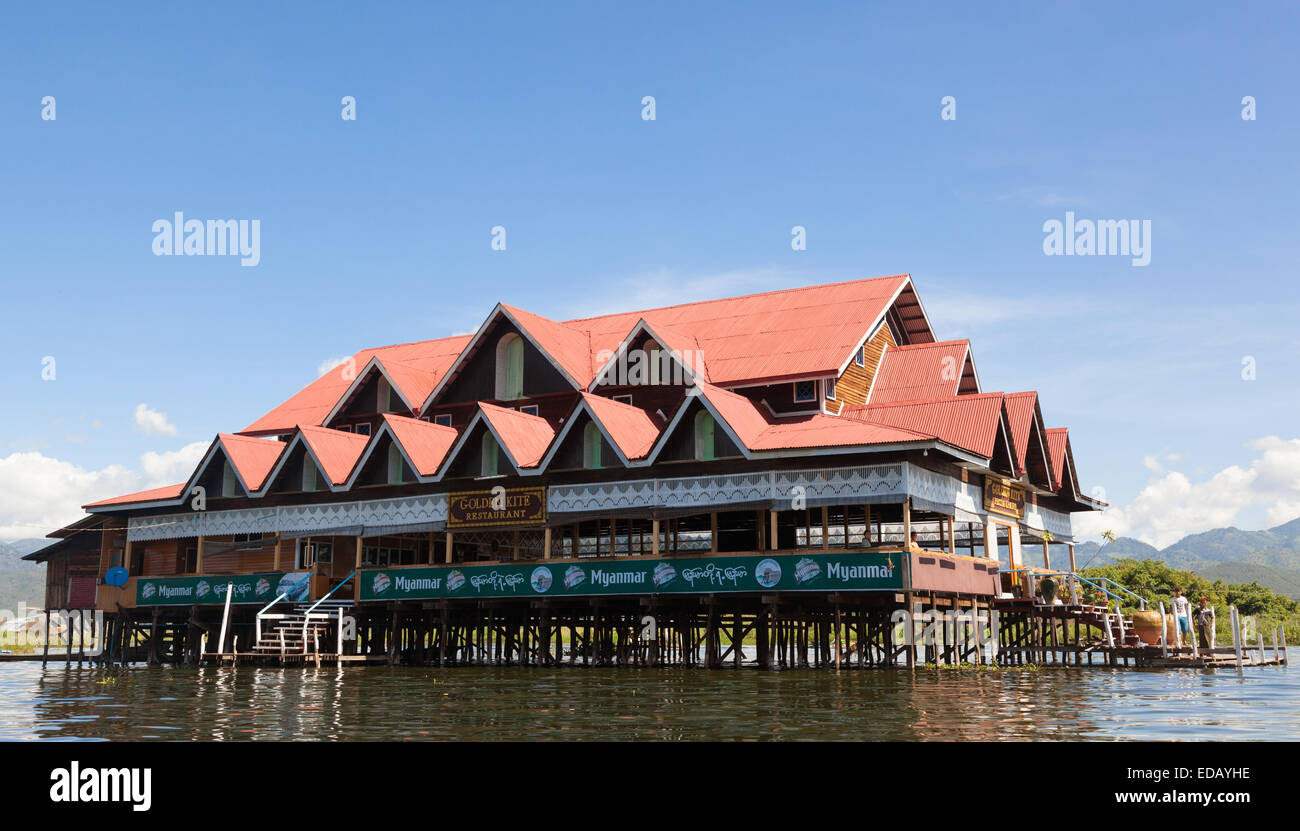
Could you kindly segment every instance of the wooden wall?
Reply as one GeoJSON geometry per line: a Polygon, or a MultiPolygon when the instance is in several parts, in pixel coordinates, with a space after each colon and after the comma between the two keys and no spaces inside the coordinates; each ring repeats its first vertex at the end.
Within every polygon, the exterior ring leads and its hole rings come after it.
{"type": "Polygon", "coordinates": [[[851,360],[847,368],[837,381],[836,388],[836,402],[827,401],[827,410],[837,414],[846,406],[856,406],[865,404],[876,372],[886,347],[896,345],[891,334],[888,326],[884,325],[865,345],[864,366],[858,366],[856,362],[851,360]]]}

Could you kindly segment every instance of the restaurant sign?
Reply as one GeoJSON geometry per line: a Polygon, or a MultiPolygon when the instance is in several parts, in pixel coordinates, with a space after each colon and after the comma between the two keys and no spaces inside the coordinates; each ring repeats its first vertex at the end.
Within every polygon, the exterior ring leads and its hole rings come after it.
{"type": "Polygon", "coordinates": [[[282,592],[296,589],[294,593],[305,599],[309,584],[301,579],[306,574],[268,572],[242,575],[199,576],[168,578],[138,578],[136,588],[136,606],[215,604],[225,603],[227,586],[231,586],[231,604],[250,603],[268,603],[282,592]]]}
{"type": "Polygon", "coordinates": [[[644,559],[602,558],[564,562],[537,561],[480,566],[462,565],[362,571],[360,597],[361,601],[445,598],[555,597],[605,595],[809,591],[894,590],[903,588],[899,554],[852,552],[841,554],[763,555],[644,559]]]}
{"type": "Polygon", "coordinates": [[[984,486],[984,507],[987,511],[1018,519],[1023,518],[1026,492],[1024,487],[992,476],[986,476],[984,486]]]}
{"type": "Polygon", "coordinates": [[[499,486],[488,490],[453,492],[448,494],[447,528],[457,528],[544,524],[546,519],[546,487],[507,488],[499,486]]]}

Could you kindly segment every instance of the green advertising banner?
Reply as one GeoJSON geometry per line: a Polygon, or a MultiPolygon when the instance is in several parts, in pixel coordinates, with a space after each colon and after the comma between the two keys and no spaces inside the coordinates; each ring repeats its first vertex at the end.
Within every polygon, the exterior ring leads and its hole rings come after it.
{"type": "Polygon", "coordinates": [[[361,572],[361,601],[442,598],[550,597],[637,594],[809,591],[901,590],[902,572],[898,553],[847,552],[842,554],[823,553],[622,560],[615,558],[559,563],[533,561],[527,564],[469,565],[369,570],[361,572]]]}
{"type": "Polygon", "coordinates": [[[182,577],[174,578],[138,578],[136,588],[136,606],[212,604],[224,603],[227,585],[231,586],[232,604],[249,603],[268,603],[283,592],[292,591],[287,600],[304,600],[309,592],[310,581],[304,579],[310,572],[296,573],[269,572],[243,575],[182,577]]]}

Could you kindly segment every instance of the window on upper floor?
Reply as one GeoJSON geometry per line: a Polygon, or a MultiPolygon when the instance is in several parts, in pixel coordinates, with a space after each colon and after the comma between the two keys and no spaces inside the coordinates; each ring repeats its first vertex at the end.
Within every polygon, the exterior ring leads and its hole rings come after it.
{"type": "Polygon", "coordinates": [[[799,381],[794,383],[794,399],[795,403],[817,401],[817,389],[815,381],[799,381]]]}
{"type": "Polygon", "coordinates": [[[391,443],[388,448],[387,469],[387,482],[390,484],[404,484],[404,461],[401,452],[395,443],[391,443]]]}
{"type": "Polygon", "coordinates": [[[354,428],[356,433],[362,435],[367,436],[371,435],[371,425],[368,423],[357,423],[354,428]]]}
{"type": "Polygon", "coordinates": [[[392,390],[391,386],[387,380],[382,374],[377,378],[376,393],[376,411],[380,413],[392,412],[392,390]]]}
{"type": "Polygon", "coordinates": [[[433,416],[432,421],[435,424],[451,427],[452,425],[452,414],[437,414],[433,416]]]}
{"type": "Polygon", "coordinates": [[[583,466],[587,469],[600,469],[602,465],[602,435],[598,427],[593,423],[588,422],[584,429],[583,440],[583,466]]]}
{"type": "Polygon", "coordinates": [[[238,495],[240,491],[239,483],[234,468],[227,459],[223,464],[222,483],[222,497],[234,497],[238,495]]]}
{"type": "Polygon", "coordinates": [[[630,394],[624,394],[620,395],[615,395],[612,397],[614,401],[629,405],[633,405],[633,396],[630,394]]]}
{"type": "Polygon", "coordinates": [[[530,415],[537,416],[539,412],[538,405],[524,405],[519,408],[519,412],[530,415]]]}
{"type": "Polygon", "coordinates": [[[861,367],[865,366],[865,354],[866,348],[865,345],[858,349],[853,362],[858,366],[861,367]]]}
{"type": "Polygon", "coordinates": [[[654,387],[663,383],[663,375],[665,354],[660,345],[655,340],[651,339],[646,341],[644,348],[646,367],[646,376],[643,382],[654,387]]]}
{"type": "Polygon", "coordinates": [[[317,467],[308,456],[304,455],[303,459],[302,482],[302,492],[312,492],[316,490],[318,486],[317,467]]]}
{"type": "Polygon", "coordinates": [[[496,359],[496,397],[500,400],[513,400],[523,397],[524,341],[518,334],[513,332],[505,335],[498,341],[496,359]]]}
{"type": "Polygon", "coordinates": [[[716,458],[715,453],[715,421],[711,413],[706,410],[700,410],[696,415],[694,421],[694,433],[695,459],[702,461],[712,461],[716,458]]]}
{"type": "Polygon", "coordinates": [[[830,378],[826,380],[826,399],[832,401],[836,400],[836,392],[837,380],[834,378],[830,378]]]}
{"type": "Polygon", "coordinates": [[[486,477],[498,475],[499,446],[493,434],[488,431],[484,431],[481,441],[481,476],[486,477]]]}

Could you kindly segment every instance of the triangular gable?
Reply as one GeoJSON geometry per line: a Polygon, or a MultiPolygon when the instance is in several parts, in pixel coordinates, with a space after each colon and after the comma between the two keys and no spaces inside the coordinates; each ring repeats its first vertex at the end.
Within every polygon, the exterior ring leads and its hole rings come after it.
{"type": "MultiPolygon", "coordinates": [[[[707,359],[709,382],[719,387],[831,376],[862,340],[864,333],[875,331],[883,317],[909,289],[911,282],[907,274],[802,287],[565,322],[568,327],[588,331],[594,353],[612,354],[640,319],[662,332],[669,329],[694,338],[707,359]]],[[[926,340],[934,339],[918,330],[916,337],[926,340]]],[[[908,305],[909,320],[919,307],[908,305]]],[[[920,329],[929,331],[923,313],[920,329]]]]}
{"type": "Polygon", "coordinates": [[[501,446],[506,452],[516,469],[536,468],[542,460],[555,437],[556,431],[546,419],[514,410],[480,402],[480,412],[492,430],[501,446]]]}
{"type": "Polygon", "coordinates": [[[584,392],[571,415],[565,419],[564,425],[553,441],[549,450],[539,466],[543,470],[548,469],[556,455],[570,434],[580,425],[590,422],[594,423],[624,466],[634,466],[648,457],[661,433],[660,425],[649,413],[637,407],[592,394],[584,392]]]}
{"type": "Polygon", "coordinates": [[[457,430],[449,426],[435,424],[416,419],[386,414],[380,430],[389,432],[410,466],[422,480],[436,478],[438,471],[446,460],[459,435],[457,430]]]}
{"type": "Polygon", "coordinates": [[[1034,391],[1007,394],[1006,400],[1013,445],[1016,452],[1015,476],[1019,477],[1028,476],[1031,483],[1054,490],[1058,487],[1059,477],[1054,462],[1049,454],[1038,397],[1034,391]]]}
{"type": "Polygon", "coordinates": [[[218,441],[231,464],[247,494],[251,494],[262,487],[268,475],[286,448],[286,443],[271,439],[249,437],[232,434],[219,434],[218,441]]]}
{"type": "Polygon", "coordinates": [[[322,421],[324,425],[330,424],[347,409],[349,404],[376,375],[383,378],[401,402],[406,412],[413,412],[422,400],[417,399],[414,404],[404,391],[399,379],[406,381],[408,388],[428,389],[432,386],[431,377],[426,373],[421,373],[404,366],[397,372],[391,372],[379,357],[371,357],[361,369],[322,421]]]}
{"type": "Polygon", "coordinates": [[[483,347],[486,335],[497,321],[503,318],[511,323],[521,336],[531,343],[576,390],[585,389],[593,377],[591,346],[588,333],[499,302],[472,336],[456,359],[438,381],[420,406],[419,411],[423,414],[438,398],[439,394],[453,382],[466,363],[483,347]]]}
{"type": "Polygon", "coordinates": [[[448,475],[468,444],[481,428],[491,432],[508,461],[519,475],[529,475],[542,472],[540,465],[556,434],[555,430],[546,419],[479,401],[477,411],[461,432],[458,440],[449,452],[443,476],[448,475]]]}
{"type": "MultiPolygon", "coordinates": [[[[252,496],[266,484],[270,473],[287,448],[289,443],[276,440],[222,433],[217,436],[183,488],[182,495],[191,492],[193,487],[203,482],[209,468],[217,458],[228,464],[235,475],[236,483],[246,496],[252,496]]],[[[219,497],[221,493],[208,493],[208,498],[219,497]]]]}
{"type": "MultiPolygon", "coordinates": [[[[639,343],[644,335],[653,340],[667,351],[672,362],[679,367],[683,382],[688,385],[697,381],[708,382],[709,378],[703,350],[695,337],[665,325],[653,326],[643,319],[639,319],[637,323],[618,345],[608,359],[596,368],[594,375],[587,389],[592,392],[599,386],[629,386],[627,379],[623,377],[625,371],[630,375],[633,370],[625,356],[635,343],[639,343]]],[[[649,383],[648,378],[639,383],[649,383]]]]}
{"type": "MultiPolygon", "coordinates": [[[[276,486],[295,459],[301,458],[304,464],[314,465],[319,475],[318,481],[323,489],[338,492],[344,491],[352,470],[369,440],[363,435],[320,427],[300,425],[267,478],[264,487],[252,496],[261,497],[274,490],[280,490],[276,486]]],[[[297,492],[299,488],[287,486],[286,491],[297,492]]]]}
{"type": "Polygon", "coordinates": [[[372,358],[379,358],[389,375],[389,379],[407,402],[418,404],[424,401],[433,385],[460,354],[468,340],[469,336],[460,335],[444,338],[361,350],[339,365],[326,372],[289,399],[243,429],[240,433],[261,435],[290,433],[299,424],[322,426],[346,396],[350,395],[355,382],[372,358]]]}

